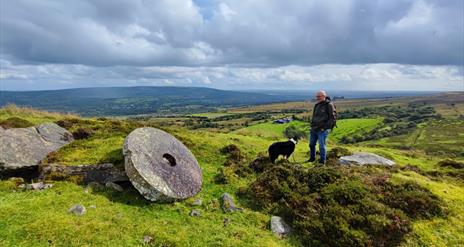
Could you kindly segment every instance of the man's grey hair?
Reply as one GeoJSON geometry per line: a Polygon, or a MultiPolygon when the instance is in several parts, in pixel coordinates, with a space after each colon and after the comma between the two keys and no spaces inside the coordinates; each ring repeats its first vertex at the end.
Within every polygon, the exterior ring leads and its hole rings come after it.
{"type": "Polygon", "coordinates": [[[318,91],[316,94],[323,94],[321,95],[327,96],[326,92],[323,90],[318,91]]]}

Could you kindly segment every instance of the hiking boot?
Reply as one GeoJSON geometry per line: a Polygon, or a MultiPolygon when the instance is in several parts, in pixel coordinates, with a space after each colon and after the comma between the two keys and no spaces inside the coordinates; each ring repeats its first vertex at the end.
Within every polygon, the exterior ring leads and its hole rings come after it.
{"type": "Polygon", "coordinates": [[[304,162],[314,162],[315,160],[315,158],[311,158],[308,160],[304,162]]]}
{"type": "Polygon", "coordinates": [[[318,164],[321,165],[325,165],[326,162],[321,160],[319,160],[318,164]]]}

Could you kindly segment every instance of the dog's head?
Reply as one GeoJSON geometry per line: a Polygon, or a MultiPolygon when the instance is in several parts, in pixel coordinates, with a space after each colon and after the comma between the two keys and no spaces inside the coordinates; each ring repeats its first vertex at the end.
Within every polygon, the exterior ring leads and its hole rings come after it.
{"type": "Polygon", "coordinates": [[[296,145],[298,143],[298,139],[300,138],[296,137],[292,137],[294,138],[291,138],[288,140],[292,142],[296,145]]]}

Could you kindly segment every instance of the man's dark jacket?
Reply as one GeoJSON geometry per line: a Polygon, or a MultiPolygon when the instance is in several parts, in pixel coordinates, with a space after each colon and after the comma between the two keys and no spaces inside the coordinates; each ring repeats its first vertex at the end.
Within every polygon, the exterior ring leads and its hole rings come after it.
{"type": "Polygon", "coordinates": [[[320,102],[315,105],[313,111],[313,112],[311,120],[311,129],[316,131],[321,130],[331,129],[333,128],[335,123],[335,119],[334,114],[335,108],[332,102],[331,101],[330,97],[326,97],[325,101],[320,102]]]}

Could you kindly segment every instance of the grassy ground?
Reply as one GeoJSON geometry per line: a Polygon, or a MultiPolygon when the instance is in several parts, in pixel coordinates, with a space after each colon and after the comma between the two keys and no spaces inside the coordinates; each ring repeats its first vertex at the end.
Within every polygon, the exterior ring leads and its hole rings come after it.
{"type": "MultiPolygon", "coordinates": [[[[69,182],[54,182],[54,187],[44,191],[21,191],[15,188],[13,182],[6,180],[0,180],[0,246],[142,246],[145,234],[153,237],[153,246],[300,246],[297,236],[281,239],[273,235],[268,228],[270,215],[247,208],[240,198],[235,195],[238,190],[251,182],[253,178],[238,178],[232,184],[218,184],[214,182],[214,177],[225,160],[224,156],[219,153],[219,149],[229,144],[236,144],[243,152],[249,162],[261,153],[265,153],[269,144],[276,140],[284,140],[283,131],[288,125],[263,123],[228,133],[217,133],[206,130],[190,130],[174,126],[162,126],[162,128],[175,136],[190,148],[198,160],[203,172],[203,184],[201,192],[193,198],[171,204],[159,204],[146,202],[131,186],[122,193],[106,189],[91,189],[69,182]],[[219,197],[224,191],[232,194],[244,211],[236,213],[223,213],[219,204],[219,197]],[[80,217],[68,214],[67,210],[75,203],[80,203],[87,207],[87,214],[80,217]],[[201,210],[201,217],[192,217],[187,214],[194,208],[201,210]],[[201,206],[192,206],[191,202],[200,197],[203,202],[201,206]],[[231,223],[227,226],[223,225],[224,218],[229,218],[231,223]],[[94,209],[88,207],[95,205],[94,209]]],[[[458,246],[464,242],[464,215],[464,184],[454,179],[449,178],[433,179],[408,171],[400,171],[394,178],[400,180],[413,180],[427,187],[449,204],[450,216],[446,219],[436,219],[414,222],[414,232],[408,236],[403,246],[458,246]]],[[[80,140],[64,147],[53,157],[56,162],[72,165],[111,162],[122,162],[121,146],[124,138],[129,131],[139,125],[123,120],[109,120],[88,119],[71,128],[84,127],[92,127],[96,133],[90,139],[80,140]]],[[[444,157],[427,155],[423,150],[401,150],[394,147],[380,146],[371,146],[361,143],[356,145],[344,146],[352,151],[362,151],[373,152],[394,160],[401,166],[414,165],[426,171],[436,169],[436,163],[444,157]]],[[[339,136],[353,133],[363,128],[370,128],[378,124],[381,119],[339,120],[339,126],[329,138],[329,148],[336,147],[339,136]]],[[[36,124],[71,117],[53,113],[29,112],[16,108],[14,112],[10,109],[0,109],[0,120],[6,119],[12,116],[18,116],[36,124]]],[[[294,155],[297,162],[307,159],[307,139],[298,144],[294,155]]],[[[293,121],[290,125],[307,126],[304,122],[293,121]]],[[[145,122],[140,125],[151,125],[156,123],[145,122]]],[[[423,135],[434,134],[429,131],[423,135]]]]}
{"type": "Polygon", "coordinates": [[[331,140],[335,141],[339,141],[343,136],[351,136],[361,131],[368,131],[373,129],[381,124],[383,120],[382,118],[362,118],[360,119],[343,119],[337,121],[337,127],[332,130],[331,136],[331,140]]]}

